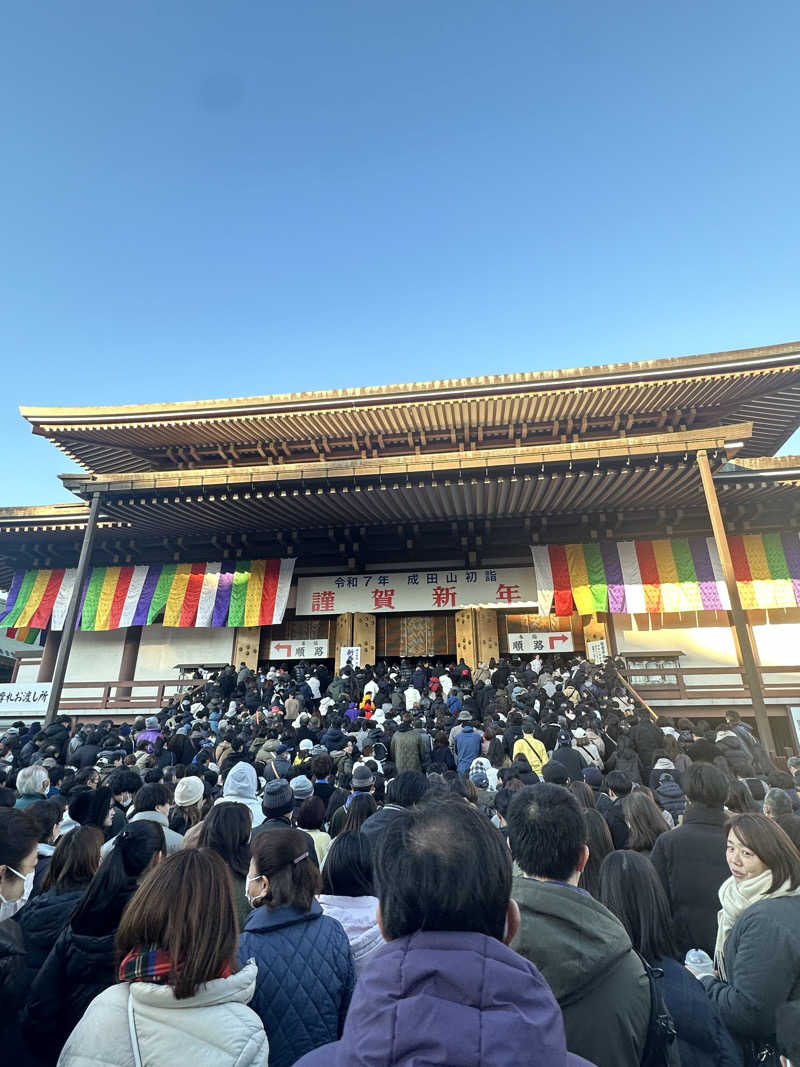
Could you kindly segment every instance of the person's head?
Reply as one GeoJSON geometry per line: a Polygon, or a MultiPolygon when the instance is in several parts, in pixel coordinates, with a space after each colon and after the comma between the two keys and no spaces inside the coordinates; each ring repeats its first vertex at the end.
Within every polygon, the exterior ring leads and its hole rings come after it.
{"type": "Polygon", "coordinates": [[[599,900],[600,893],[600,871],[604,858],[615,849],[606,818],[595,808],[585,808],[583,812],[586,834],[586,841],[589,852],[588,860],[580,876],[578,886],[599,900]]]}
{"type": "Polygon", "coordinates": [[[792,810],[792,803],[787,793],[782,788],[770,788],[766,794],[763,803],[763,814],[769,818],[773,819],[780,815],[791,814],[792,810]]]}
{"type": "Polygon", "coordinates": [[[72,922],[78,921],[83,915],[90,915],[98,909],[107,907],[109,901],[114,899],[132,879],[141,880],[150,867],[159,864],[167,851],[162,826],[150,820],[129,823],[114,839],[114,846],[100,866],[72,916],[72,922]]]}
{"type": "Polygon", "coordinates": [[[104,837],[98,828],[89,826],[78,826],[58,840],[43,885],[43,890],[55,889],[57,893],[85,890],[98,870],[100,863],[100,850],[104,837]]]}
{"type": "Polygon", "coordinates": [[[726,825],[727,842],[726,857],[732,877],[739,883],[771,871],[772,879],[768,892],[773,893],[787,880],[793,890],[800,885],[800,853],[783,829],[765,815],[756,813],[747,813],[734,816],[726,825]]]}
{"type": "Polygon", "coordinates": [[[58,829],[62,816],[62,807],[56,800],[40,800],[31,804],[25,809],[28,815],[36,821],[40,834],[39,839],[40,843],[53,844],[58,837],[58,829]]]}
{"type": "Polygon", "coordinates": [[[16,789],[19,794],[28,796],[39,794],[43,796],[49,791],[50,783],[48,770],[39,764],[27,767],[23,767],[18,773],[16,780],[16,789]]]}
{"type": "Polygon", "coordinates": [[[665,832],[669,827],[660,810],[650,795],[643,790],[638,788],[623,799],[623,812],[629,832],[628,844],[630,849],[637,851],[650,850],[661,833],[665,832]]]}
{"type": "Polygon", "coordinates": [[[75,788],[70,791],[68,809],[70,817],[79,824],[93,826],[105,831],[111,824],[113,819],[111,790],[106,787],[100,787],[93,789],[85,786],[75,788]]]}
{"type": "Polygon", "coordinates": [[[361,793],[353,796],[349,804],[343,830],[358,832],[369,817],[378,809],[373,796],[368,793],[361,793]]]}
{"type": "Polygon", "coordinates": [[[425,774],[415,771],[404,771],[391,781],[387,789],[387,802],[405,808],[411,808],[417,805],[424,798],[428,785],[425,774]]]}
{"type": "Polygon", "coordinates": [[[120,768],[110,775],[106,783],[111,790],[115,803],[126,809],[142,785],[142,780],[136,772],[126,768],[120,768]]]}
{"type": "Polygon", "coordinates": [[[633,783],[631,779],[625,772],[619,771],[612,771],[606,777],[606,786],[612,799],[622,798],[631,793],[633,787],[633,783]]]}
{"type": "Polygon", "coordinates": [[[37,859],[37,849],[39,838],[39,826],[25,811],[16,809],[0,809],[0,919],[5,919],[16,911],[20,901],[27,900],[32,889],[37,859]]]}
{"type": "Polygon", "coordinates": [[[325,804],[321,797],[314,795],[303,801],[298,811],[297,820],[297,824],[299,828],[309,831],[322,829],[325,818],[325,804]]]}
{"type": "Polygon", "coordinates": [[[248,898],[253,906],[264,904],[268,910],[283,906],[293,907],[303,912],[308,911],[321,883],[318,870],[309,857],[307,842],[303,832],[287,826],[276,828],[255,837],[251,847],[251,858],[246,889],[248,898]]]}
{"type": "Polygon", "coordinates": [[[92,789],[96,789],[100,784],[100,774],[96,767],[83,768],[75,774],[75,785],[84,785],[92,789]]]}
{"type": "Polygon", "coordinates": [[[480,933],[510,944],[519,926],[519,909],[510,899],[512,870],[511,857],[502,834],[472,806],[456,798],[445,798],[420,805],[396,816],[387,827],[380,844],[375,867],[379,904],[378,919],[384,938],[389,941],[409,936],[419,931],[444,931],[480,933]]]}
{"type": "Polygon", "coordinates": [[[610,852],[603,861],[600,873],[600,900],[620,921],[625,928],[634,947],[651,965],[664,958],[680,959],[675,943],[669,906],[663,887],[652,863],[639,853],[628,850],[610,852]]]}
{"type": "Polygon", "coordinates": [[[569,784],[568,789],[575,797],[581,808],[591,808],[595,807],[595,799],[593,789],[584,781],[574,781],[569,784]]]}
{"type": "Polygon", "coordinates": [[[203,822],[197,847],[208,848],[218,853],[238,877],[246,877],[249,865],[250,853],[249,843],[252,827],[252,816],[249,808],[245,805],[234,803],[224,803],[213,806],[203,822]]]}
{"type": "Polygon", "coordinates": [[[168,787],[162,783],[151,783],[143,786],[136,794],[134,798],[134,813],[154,811],[168,816],[170,805],[170,795],[168,787]]]}
{"type": "Polygon", "coordinates": [[[746,782],[739,779],[731,779],[728,784],[728,793],[725,806],[730,812],[737,813],[751,813],[758,810],[758,807],[754,801],[753,796],[746,782]]]}
{"type": "Polygon", "coordinates": [[[546,783],[539,783],[525,788],[516,794],[508,811],[509,842],[513,856],[525,874],[540,878],[577,883],[589,857],[586,841],[586,827],[581,809],[573,795],[564,787],[546,783]]]}
{"type": "Polygon", "coordinates": [[[344,829],[334,840],[326,856],[322,874],[322,892],[326,894],[349,897],[372,896],[374,892],[372,847],[369,836],[358,832],[344,829]]]}
{"type": "Polygon", "coordinates": [[[202,818],[204,803],[205,792],[203,780],[195,775],[187,775],[178,782],[174,794],[174,803],[184,816],[186,827],[195,826],[202,818]]]}
{"type": "Polygon", "coordinates": [[[238,929],[231,881],[224,860],[212,849],[181,849],[148,872],[125,910],[116,935],[116,950],[122,962],[120,977],[125,980],[125,957],[150,945],[166,953],[171,964],[168,982],[177,1000],[191,998],[200,986],[219,977],[229,969],[235,969],[238,929]],[[203,900],[203,907],[197,907],[198,900],[203,900]]]}
{"type": "Polygon", "coordinates": [[[728,794],[729,781],[721,770],[712,764],[702,763],[692,763],[685,772],[683,778],[684,793],[691,804],[703,806],[717,810],[721,810],[725,804],[728,794]]]}

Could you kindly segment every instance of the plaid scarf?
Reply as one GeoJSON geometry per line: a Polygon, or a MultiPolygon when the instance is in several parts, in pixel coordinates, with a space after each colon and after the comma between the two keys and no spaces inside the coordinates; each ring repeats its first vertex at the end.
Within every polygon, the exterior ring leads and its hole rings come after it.
{"type": "MultiPolygon", "coordinates": [[[[157,984],[168,984],[169,978],[172,971],[172,961],[168,952],[153,945],[133,948],[122,961],[119,968],[118,979],[123,982],[145,982],[157,984]]],[[[229,964],[225,964],[217,977],[222,978],[227,978],[233,973],[229,964]]]]}

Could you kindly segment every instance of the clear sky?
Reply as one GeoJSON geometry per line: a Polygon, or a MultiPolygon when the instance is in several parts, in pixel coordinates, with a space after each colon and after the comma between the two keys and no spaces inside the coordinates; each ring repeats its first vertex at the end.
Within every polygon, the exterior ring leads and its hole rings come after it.
{"type": "Polygon", "coordinates": [[[533,0],[328,0],[288,3],[186,0],[82,3],[6,4],[0,38],[0,391],[5,445],[0,504],[46,503],[65,497],[55,476],[71,466],[53,447],[31,436],[17,404],[93,404],[201,398],[592,364],[776,343],[800,339],[800,151],[799,6],[796,1],[540,2],[533,0]]]}

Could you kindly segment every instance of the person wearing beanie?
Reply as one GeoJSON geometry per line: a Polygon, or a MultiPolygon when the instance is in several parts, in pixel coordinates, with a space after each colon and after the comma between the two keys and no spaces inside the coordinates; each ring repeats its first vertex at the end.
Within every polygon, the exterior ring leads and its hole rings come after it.
{"type": "Polygon", "coordinates": [[[176,786],[174,796],[174,806],[169,815],[169,827],[177,833],[184,834],[202,820],[205,795],[203,779],[193,774],[186,776],[179,780],[176,786]]]}
{"type": "Polygon", "coordinates": [[[228,773],[223,785],[223,795],[215,801],[215,805],[228,802],[235,802],[245,805],[251,812],[253,828],[259,827],[264,821],[265,813],[256,795],[258,783],[256,772],[252,765],[242,761],[234,765],[228,773]]]}
{"type": "Polygon", "coordinates": [[[565,767],[559,762],[555,762],[551,760],[542,767],[542,778],[544,782],[566,786],[570,780],[565,767]]]}
{"type": "Polygon", "coordinates": [[[145,721],[145,729],[138,733],[136,737],[137,748],[140,742],[145,741],[148,743],[148,750],[152,752],[152,747],[161,735],[160,723],[156,716],[148,716],[145,721]]]}
{"type": "MultiPolygon", "coordinates": [[[[284,779],[278,779],[267,783],[265,787],[262,802],[262,821],[258,827],[254,827],[251,843],[261,834],[276,829],[285,829],[293,826],[293,816],[295,804],[295,795],[289,782],[284,779]]],[[[307,832],[300,830],[307,843],[310,858],[315,865],[319,867],[316,850],[313,839],[307,832]]]]}
{"type": "Polygon", "coordinates": [[[305,775],[299,775],[290,780],[290,785],[296,801],[301,802],[312,795],[314,789],[313,784],[309,778],[305,775]]]}

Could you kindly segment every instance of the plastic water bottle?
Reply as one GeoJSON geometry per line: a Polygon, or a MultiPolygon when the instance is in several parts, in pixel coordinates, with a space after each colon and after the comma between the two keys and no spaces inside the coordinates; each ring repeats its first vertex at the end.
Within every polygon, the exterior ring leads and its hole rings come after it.
{"type": "Polygon", "coordinates": [[[713,962],[708,953],[700,949],[690,949],[687,953],[685,959],[685,965],[697,978],[707,975],[712,976],[714,972],[713,962]]]}

